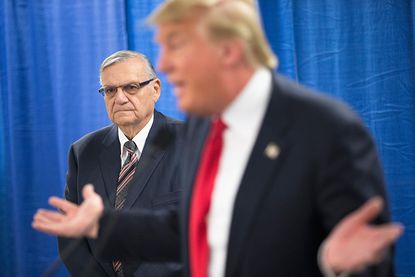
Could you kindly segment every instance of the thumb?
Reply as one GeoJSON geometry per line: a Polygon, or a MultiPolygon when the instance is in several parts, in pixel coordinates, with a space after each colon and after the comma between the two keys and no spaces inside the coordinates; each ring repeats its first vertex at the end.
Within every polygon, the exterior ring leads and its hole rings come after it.
{"type": "Polygon", "coordinates": [[[367,223],[372,220],[378,216],[382,209],[384,204],[382,198],[378,196],[376,196],[367,201],[365,204],[351,214],[351,219],[354,223],[358,224],[362,224],[367,223]]]}
{"type": "Polygon", "coordinates": [[[86,184],[82,190],[82,194],[84,199],[86,199],[94,195],[95,194],[94,190],[94,186],[91,184],[86,184]]]}

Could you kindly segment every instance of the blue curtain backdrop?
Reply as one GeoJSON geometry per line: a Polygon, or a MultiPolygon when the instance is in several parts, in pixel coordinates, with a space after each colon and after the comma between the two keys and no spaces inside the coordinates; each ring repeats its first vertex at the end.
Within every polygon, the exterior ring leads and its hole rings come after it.
{"type": "Polygon", "coordinates": [[[66,155],[70,143],[77,139],[83,134],[108,123],[102,98],[97,92],[99,85],[98,71],[101,60],[114,51],[127,47],[125,8],[124,2],[113,0],[74,0],[70,1],[30,0],[0,0],[0,61],[1,91],[0,96],[1,110],[0,117],[1,151],[0,220],[1,232],[0,265],[0,276],[40,276],[57,255],[56,239],[35,232],[31,227],[31,219],[36,208],[47,207],[47,198],[51,195],[62,195],[66,168],[66,155]]]}
{"type": "MultiPolygon", "coordinates": [[[[32,215],[38,207],[46,207],[48,195],[62,195],[66,168],[66,155],[69,145],[84,134],[108,123],[103,101],[96,91],[99,85],[98,72],[100,62],[112,52],[127,48],[143,52],[155,63],[157,59],[157,48],[153,41],[153,31],[144,24],[144,19],[161,0],[68,0],[0,0],[0,246],[0,276],[40,276],[57,255],[55,239],[33,231],[30,226],[32,215]]],[[[383,163],[394,219],[405,224],[406,232],[398,244],[396,261],[398,276],[415,276],[415,130],[414,46],[415,38],[415,3],[410,0],[340,0],[336,1],[294,0],[259,0],[259,6],[268,38],[280,61],[279,72],[306,85],[331,94],[347,102],[360,114],[376,140],[383,163]]],[[[164,80],[162,96],[156,108],[174,117],[184,118],[176,108],[171,88],[164,80]]],[[[68,276],[63,268],[54,276],[68,276]]]]}

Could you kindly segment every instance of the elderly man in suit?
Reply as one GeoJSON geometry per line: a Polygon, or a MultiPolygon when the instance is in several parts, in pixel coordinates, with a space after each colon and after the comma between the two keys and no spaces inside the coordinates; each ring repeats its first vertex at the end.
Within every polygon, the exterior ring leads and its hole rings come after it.
{"type": "MultiPolygon", "coordinates": [[[[82,202],[81,190],[86,183],[93,183],[97,192],[103,199],[106,207],[114,207],[118,209],[127,209],[146,208],[156,210],[177,204],[180,187],[174,179],[174,168],[170,165],[174,163],[177,152],[172,139],[182,124],[154,110],[155,104],[160,96],[161,84],[149,60],[142,54],[130,51],[120,51],[113,54],[103,61],[100,69],[101,89],[108,115],[114,124],[86,135],[72,145],[69,152],[67,178],[65,193],[66,199],[77,204],[82,202]],[[161,139],[156,138],[161,132],[165,136],[161,139]]],[[[72,250],[68,239],[59,238],[59,253],[72,276],[179,276],[180,265],[174,264],[151,264],[139,259],[121,263],[116,260],[107,263],[99,260],[96,255],[97,246],[93,240],[84,239],[71,245],[77,249],[72,250]]]]}
{"type": "Polygon", "coordinates": [[[346,217],[370,198],[378,196],[386,201],[383,178],[373,141],[358,117],[346,106],[332,99],[304,88],[272,72],[278,62],[265,40],[255,8],[243,1],[231,0],[170,0],[161,5],[149,20],[158,27],[157,40],[160,45],[159,67],[174,85],[179,107],[190,114],[183,133],[186,147],[181,150],[180,169],[180,180],[183,190],[180,209],[156,213],[146,210],[122,213],[103,209],[99,199],[90,186],[84,190],[87,200],[79,207],[57,198],[51,198],[51,205],[74,213],[73,217],[42,210],[35,215],[33,226],[41,231],[68,236],[87,236],[96,239],[103,247],[101,255],[108,259],[118,258],[127,259],[138,257],[155,260],[183,260],[186,276],[200,277],[211,276],[334,276],[352,271],[360,271],[358,276],[394,276],[390,245],[402,231],[399,225],[389,224],[388,204],[381,206],[378,198],[346,217]],[[373,223],[382,225],[375,227],[367,223],[376,217],[373,223]]]}

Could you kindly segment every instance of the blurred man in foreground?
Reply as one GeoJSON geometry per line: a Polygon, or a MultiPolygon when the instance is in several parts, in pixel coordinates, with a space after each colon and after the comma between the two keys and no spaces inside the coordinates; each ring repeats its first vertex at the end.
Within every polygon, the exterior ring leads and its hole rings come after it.
{"type": "Polygon", "coordinates": [[[157,40],[161,47],[159,67],[174,85],[179,107],[190,114],[183,135],[186,147],[181,150],[180,178],[183,189],[181,209],[155,213],[144,210],[121,213],[103,209],[100,200],[89,186],[85,191],[86,201],[79,207],[55,198],[51,198],[51,204],[68,212],[64,215],[42,210],[35,216],[34,227],[47,233],[71,236],[90,236],[103,246],[101,255],[107,259],[140,257],[151,260],[183,260],[186,276],[329,276],[350,271],[360,271],[359,276],[393,276],[391,251],[388,247],[399,235],[403,229],[398,225],[388,224],[374,227],[367,224],[373,219],[378,225],[389,222],[388,207],[377,197],[340,223],[342,219],[375,195],[386,199],[382,174],[373,141],[358,117],[342,104],[297,85],[272,72],[277,62],[265,40],[255,9],[242,1],[188,0],[172,0],[166,2],[154,12],[149,20],[158,27],[157,40]],[[116,221],[117,228],[110,227],[116,221]],[[369,264],[377,264],[365,269],[369,264]]]}

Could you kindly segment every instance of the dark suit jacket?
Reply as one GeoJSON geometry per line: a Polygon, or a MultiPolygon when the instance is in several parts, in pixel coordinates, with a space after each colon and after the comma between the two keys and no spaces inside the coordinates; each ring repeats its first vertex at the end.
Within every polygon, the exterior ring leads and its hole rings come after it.
{"type": "MultiPolygon", "coordinates": [[[[177,148],[173,147],[176,134],[182,124],[155,111],[154,120],[139,161],[133,183],[129,187],[128,194],[124,209],[130,209],[145,208],[153,210],[157,210],[176,205],[178,201],[180,188],[175,177],[175,169],[172,165],[177,156],[177,148]]],[[[67,179],[65,194],[65,198],[75,203],[82,202],[81,188],[88,183],[93,183],[96,191],[102,197],[106,207],[114,207],[116,185],[121,165],[120,156],[120,145],[116,126],[112,125],[91,133],[78,140],[72,145],[69,152],[67,179]]],[[[96,250],[100,247],[92,240],[81,239],[78,244],[72,253],[64,254],[65,248],[74,240],[59,239],[59,251],[64,262],[72,276],[115,276],[110,262],[99,261],[96,256],[96,250]]],[[[180,276],[180,265],[172,263],[147,263],[138,259],[123,263],[125,276],[148,276],[180,276]]]]}
{"type": "MultiPolygon", "coordinates": [[[[356,115],[345,106],[329,98],[308,90],[276,75],[266,113],[236,197],[231,225],[226,264],[226,276],[283,276],[321,276],[317,263],[317,253],[319,246],[340,219],[363,204],[370,196],[379,195],[385,198],[384,182],[376,150],[370,135],[356,115]],[[271,143],[278,145],[281,153],[274,159],[265,153],[265,148],[271,143]]],[[[107,211],[100,222],[99,242],[105,237],[111,236],[101,254],[105,259],[115,255],[127,258],[139,256],[148,259],[182,259],[185,264],[185,275],[188,276],[188,222],[190,198],[202,148],[210,127],[210,120],[199,118],[188,118],[184,133],[185,147],[182,151],[181,166],[181,181],[183,189],[181,210],[169,210],[155,214],[150,211],[122,213],[107,211]],[[117,229],[111,228],[109,222],[117,222],[117,229]],[[175,251],[180,243],[181,253],[175,251]],[[128,239],[122,239],[129,230],[128,239]]],[[[369,268],[359,276],[393,276],[392,260],[389,255],[381,265],[369,268]]],[[[387,206],[376,222],[387,222],[389,218],[387,206]]]]}

